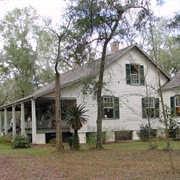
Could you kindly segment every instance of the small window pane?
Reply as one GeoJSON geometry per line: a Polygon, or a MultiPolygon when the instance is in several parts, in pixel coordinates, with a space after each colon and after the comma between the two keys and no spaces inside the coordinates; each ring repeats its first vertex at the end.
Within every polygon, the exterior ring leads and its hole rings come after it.
{"type": "Polygon", "coordinates": [[[176,107],[180,107],[180,97],[176,97],[175,100],[175,105],[176,107]]]}
{"type": "Polygon", "coordinates": [[[146,98],[146,108],[154,108],[154,98],[146,98]]]}

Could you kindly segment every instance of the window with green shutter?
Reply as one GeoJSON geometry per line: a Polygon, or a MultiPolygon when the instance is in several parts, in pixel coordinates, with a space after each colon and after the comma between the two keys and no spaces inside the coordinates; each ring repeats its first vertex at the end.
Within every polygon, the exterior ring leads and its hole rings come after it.
{"type": "Polygon", "coordinates": [[[175,116],[180,116],[180,96],[176,96],[174,97],[170,97],[171,110],[171,114],[175,116]]]}
{"type": "Polygon", "coordinates": [[[159,118],[159,99],[157,98],[150,97],[146,98],[142,98],[142,117],[145,118],[149,118],[147,117],[154,118],[159,118]]]}
{"type": "Polygon", "coordinates": [[[102,109],[103,119],[119,119],[120,115],[119,108],[119,99],[118,97],[108,96],[103,96],[103,105],[102,109]]]}
{"type": "Polygon", "coordinates": [[[144,85],[144,67],[142,65],[134,64],[126,64],[126,82],[127,84],[136,85],[144,85]]]}

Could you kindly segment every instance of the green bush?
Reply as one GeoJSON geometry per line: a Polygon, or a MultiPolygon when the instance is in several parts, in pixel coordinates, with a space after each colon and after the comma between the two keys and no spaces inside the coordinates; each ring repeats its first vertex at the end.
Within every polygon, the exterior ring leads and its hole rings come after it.
{"type": "Polygon", "coordinates": [[[0,144],[6,144],[10,145],[12,142],[12,136],[8,135],[7,135],[0,137],[0,144]]]}
{"type": "MultiPolygon", "coordinates": [[[[97,133],[96,132],[92,132],[87,134],[86,142],[90,149],[92,149],[96,148],[97,138],[97,133]]],[[[106,132],[102,132],[102,144],[106,144],[107,141],[109,137],[108,137],[106,132]]]]}
{"type": "Polygon", "coordinates": [[[12,143],[12,148],[30,148],[31,146],[31,144],[28,136],[24,135],[17,135],[12,143]]]}
{"type": "Polygon", "coordinates": [[[89,148],[91,149],[95,149],[96,147],[97,138],[97,134],[94,132],[90,133],[88,133],[87,136],[86,142],[89,148]]]}
{"type": "Polygon", "coordinates": [[[158,149],[158,145],[154,142],[155,143],[151,143],[150,149],[153,150],[154,150],[158,149]]]}
{"type": "Polygon", "coordinates": [[[174,140],[180,140],[180,132],[179,123],[174,120],[171,118],[169,121],[169,137],[173,139],[174,140]]]}
{"type": "Polygon", "coordinates": [[[76,136],[72,135],[74,136],[70,137],[67,138],[67,142],[71,150],[79,150],[80,149],[79,138],[80,137],[76,136]]]}
{"type": "MultiPolygon", "coordinates": [[[[149,134],[148,129],[149,129],[148,125],[142,125],[141,124],[139,133],[137,133],[138,137],[143,141],[148,141],[149,139],[149,134]]],[[[156,137],[156,130],[154,129],[150,129],[151,137],[152,138],[156,137]]]]}

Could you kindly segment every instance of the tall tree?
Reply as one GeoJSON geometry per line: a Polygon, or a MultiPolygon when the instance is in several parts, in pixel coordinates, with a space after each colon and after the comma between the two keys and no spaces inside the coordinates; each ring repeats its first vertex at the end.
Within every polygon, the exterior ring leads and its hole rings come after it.
{"type": "Polygon", "coordinates": [[[156,65],[157,70],[158,80],[158,93],[160,97],[160,101],[162,109],[162,120],[165,126],[165,135],[167,147],[166,146],[169,155],[169,159],[171,167],[171,171],[172,170],[174,174],[175,172],[175,167],[173,161],[171,150],[169,135],[169,115],[167,109],[166,109],[167,107],[164,102],[164,99],[162,89],[161,74],[160,70],[158,66],[160,63],[158,59],[158,51],[155,42],[155,37],[153,31],[153,25],[152,21],[153,17],[152,13],[150,13],[149,25],[150,29],[152,45],[152,50],[154,57],[154,58],[157,63],[157,67],[156,65]]]}
{"type": "Polygon", "coordinates": [[[12,11],[8,12],[1,21],[0,26],[0,36],[2,37],[2,41],[3,45],[0,58],[0,66],[4,73],[2,74],[7,76],[3,81],[3,82],[7,79],[8,81],[13,80],[13,83],[10,84],[14,91],[11,97],[11,101],[28,95],[34,91],[34,87],[38,88],[41,85],[49,78],[51,79],[54,78],[54,73],[52,65],[52,59],[49,58],[47,64],[47,58],[41,55],[48,53],[51,54],[51,49],[54,43],[52,43],[54,39],[51,39],[52,35],[44,28],[51,25],[51,20],[44,19],[40,16],[37,13],[32,7],[27,7],[29,8],[19,9],[17,8],[12,11]],[[48,74],[44,72],[49,72],[49,76],[45,79],[42,74],[48,74]],[[44,80],[39,80],[43,76],[44,80]]]}
{"type": "Polygon", "coordinates": [[[158,18],[152,15],[151,21],[152,27],[152,31],[151,28],[147,23],[143,32],[144,33],[143,42],[143,46],[147,48],[145,49],[154,60],[155,58],[152,46],[153,48],[153,45],[156,50],[156,54],[158,61],[158,62],[165,71],[167,74],[171,75],[177,73],[180,69],[179,63],[179,58],[178,54],[180,49],[180,45],[176,37],[176,33],[173,28],[170,28],[170,24],[171,22],[169,19],[165,18],[158,18]],[[152,37],[152,32],[154,37],[154,42],[152,42],[151,35],[152,37]]]}
{"type": "Polygon", "coordinates": [[[62,129],[61,120],[62,122],[61,113],[61,83],[60,72],[62,72],[62,70],[61,65],[62,65],[64,61],[62,57],[62,53],[65,48],[64,47],[62,51],[62,43],[64,42],[66,34],[68,33],[68,29],[70,24],[70,20],[65,27],[64,25],[63,25],[59,27],[59,31],[61,32],[57,32],[56,30],[51,29],[50,31],[54,33],[56,41],[55,56],[55,62],[54,66],[55,74],[55,107],[56,127],[56,151],[63,151],[62,136],[62,129]]]}
{"type": "MultiPolygon", "coordinates": [[[[86,42],[95,42],[101,46],[100,64],[99,75],[98,79],[96,93],[97,91],[96,99],[97,97],[97,141],[96,148],[102,148],[102,112],[101,114],[102,106],[102,100],[101,95],[102,97],[103,80],[104,70],[106,58],[106,52],[108,44],[115,36],[119,36],[119,37],[123,36],[123,32],[124,32],[122,28],[121,23],[128,21],[128,17],[130,18],[129,20],[137,20],[139,23],[139,17],[141,21],[143,16],[147,15],[147,12],[145,8],[149,2],[146,0],[120,0],[122,1],[116,0],[89,0],[85,1],[81,0],[74,0],[74,5],[69,8],[69,13],[74,17],[73,24],[77,32],[77,28],[81,33],[82,39],[83,41],[86,36],[86,42]],[[134,12],[137,10],[138,14],[134,12]],[[128,14],[131,14],[129,17],[128,14]],[[133,18],[131,15],[134,15],[133,18]]],[[[81,43],[85,44],[82,40],[81,43]]]]}

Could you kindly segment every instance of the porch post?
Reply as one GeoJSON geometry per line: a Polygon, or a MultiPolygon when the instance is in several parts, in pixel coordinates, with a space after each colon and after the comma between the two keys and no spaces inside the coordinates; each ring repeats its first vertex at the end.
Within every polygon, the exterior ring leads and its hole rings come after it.
{"type": "Polygon", "coordinates": [[[8,133],[7,120],[7,108],[5,108],[4,111],[4,132],[6,136],[8,133]]]}
{"type": "Polygon", "coordinates": [[[25,103],[21,102],[21,135],[25,135],[25,117],[24,104],[25,103]]]}
{"type": "Polygon", "coordinates": [[[16,122],[15,109],[15,105],[13,105],[12,108],[12,119],[13,125],[12,129],[13,139],[13,141],[16,135],[16,122]]]}
{"type": "Polygon", "coordinates": [[[31,99],[31,103],[32,115],[32,144],[37,144],[37,133],[36,118],[36,113],[35,100],[33,99],[31,99]]]}
{"type": "Polygon", "coordinates": [[[0,137],[2,137],[2,121],[1,114],[1,110],[0,112],[0,137]]]}

